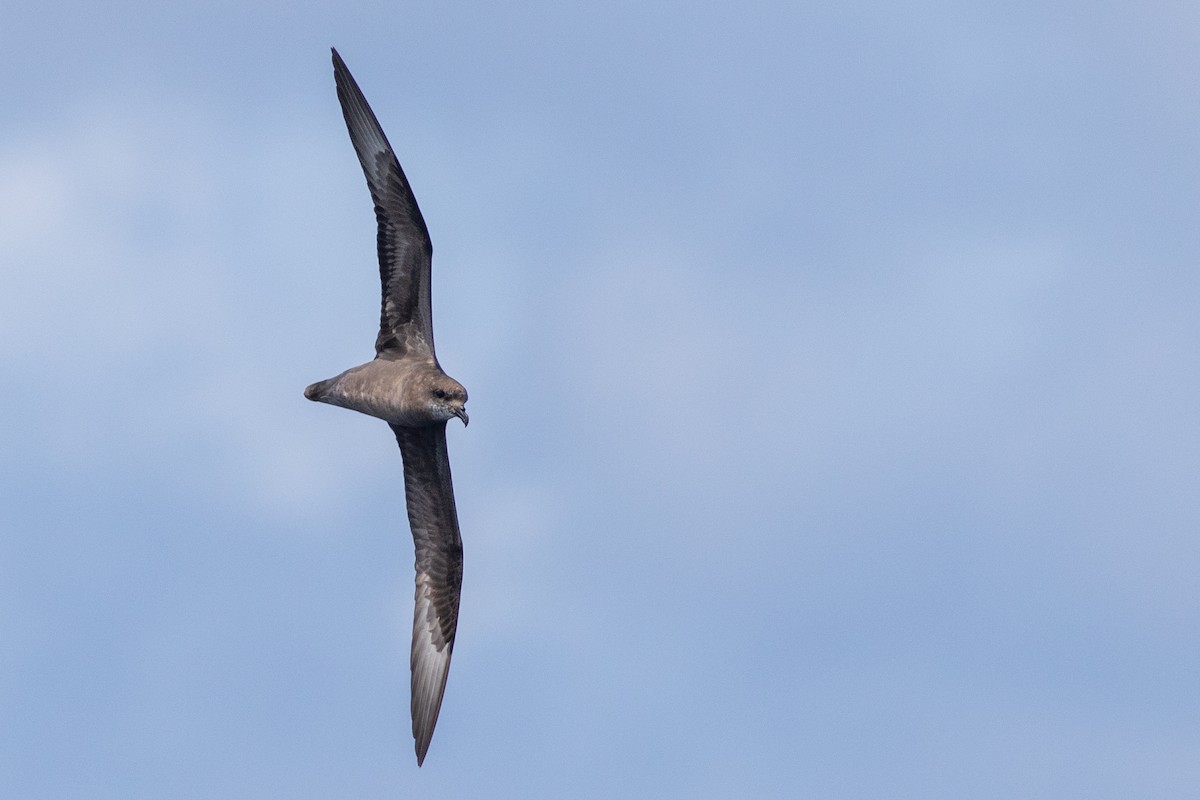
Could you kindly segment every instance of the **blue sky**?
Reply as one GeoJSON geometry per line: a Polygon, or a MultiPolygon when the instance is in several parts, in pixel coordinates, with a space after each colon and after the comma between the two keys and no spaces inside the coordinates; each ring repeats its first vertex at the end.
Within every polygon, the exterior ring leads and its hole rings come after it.
{"type": "Polygon", "coordinates": [[[16,798],[635,797],[1175,798],[1200,785],[1200,374],[1200,15],[1191,4],[891,3],[274,4],[6,5],[0,136],[0,418],[0,795],[16,798]],[[303,400],[302,387],[370,357],[379,303],[370,202],[337,106],[327,48],[345,56],[400,155],[434,236],[434,306],[440,361],[470,389],[472,427],[449,434],[466,558],[459,638],[442,716],[424,769],[415,768],[407,709],[413,563],[396,445],[383,423],[303,400]]]}

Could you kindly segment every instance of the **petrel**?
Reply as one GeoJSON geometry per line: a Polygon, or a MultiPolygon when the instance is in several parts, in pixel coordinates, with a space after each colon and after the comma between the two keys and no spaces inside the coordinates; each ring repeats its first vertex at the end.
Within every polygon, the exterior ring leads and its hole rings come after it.
{"type": "Polygon", "coordinates": [[[380,125],[337,50],[332,51],[336,89],[351,140],[367,180],[378,224],[377,246],[382,286],[382,307],[375,359],[305,388],[306,398],[350,409],[385,420],[394,432],[402,457],[408,516],[415,546],[415,606],[411,651],[411,715],[418,765],[423,764],[439,714],[454,643],[459,606],[463,557],[446,444],[446,423],[455,416],[468,424],[466,388],[443,372],[435,355],[430,300],[431,240],[410,185],[380,125]]]}

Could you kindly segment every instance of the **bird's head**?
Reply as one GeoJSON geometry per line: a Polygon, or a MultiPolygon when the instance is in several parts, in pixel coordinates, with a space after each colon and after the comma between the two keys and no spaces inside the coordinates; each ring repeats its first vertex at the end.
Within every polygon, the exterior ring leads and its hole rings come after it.
{"type": "Polygon", "coordinates": [[[469,421],[465,406],[467,399],[467,392],[461,384],[448,376],[440,375],[430,384],[428,400],[432,412],[438,419],[445,420],[455,417],[461,419],[466,427],[469,421]]]}

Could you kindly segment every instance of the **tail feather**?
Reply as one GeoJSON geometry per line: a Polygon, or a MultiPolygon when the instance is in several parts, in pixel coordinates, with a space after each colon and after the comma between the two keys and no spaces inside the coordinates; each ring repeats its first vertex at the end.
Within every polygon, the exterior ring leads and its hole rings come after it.
{"type": "Polygon", "coordinates": [[[307,387],[304,392],[305,397],[314,401],[321,401],[326,391],[335,379],[328,379],[313,384],[307,387]]]}

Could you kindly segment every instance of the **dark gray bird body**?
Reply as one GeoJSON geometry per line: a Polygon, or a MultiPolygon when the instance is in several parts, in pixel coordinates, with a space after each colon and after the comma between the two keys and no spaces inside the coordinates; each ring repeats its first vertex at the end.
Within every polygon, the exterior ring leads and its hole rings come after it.
{"type": "Polygon", "coordinates": [[[378,222],[378,250],[382,288],[381,319],[375,359],[305,389],[308,399],[347,408],[385,420],[393,430],[402,454],[407,510],[416,552],[416,591],[411,658],[412,722],[418,765],[424,761],[441,706],[456,630],[462,574],[462,550],[446,445],[446,422],[455,416],[468,423],[465,388],[442,371],[434,352],[430,297],[430,271],[432,248],[428,232],[407,180],[377,120],[336,50],[332,53],[338,95],[350,135],[368,183],[378,222]]]}

